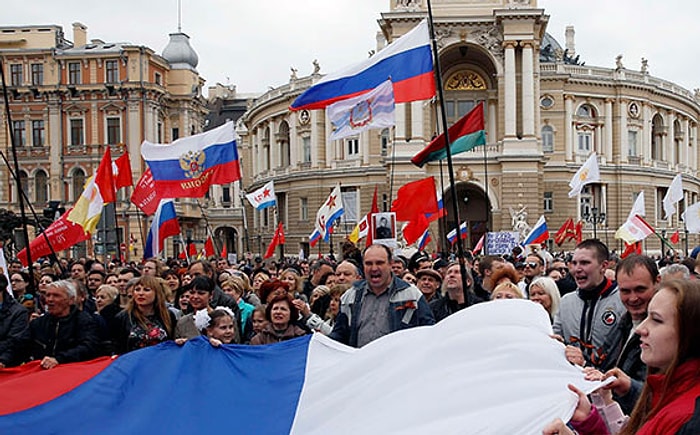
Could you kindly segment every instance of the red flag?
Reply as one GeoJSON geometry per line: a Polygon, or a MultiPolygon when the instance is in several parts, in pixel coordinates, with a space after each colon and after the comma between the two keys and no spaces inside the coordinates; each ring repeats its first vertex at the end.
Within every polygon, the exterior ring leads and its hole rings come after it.
{"type": "MultiPolygon", "coordinates": [[[[431,176],[426,178],[406,184],[398,190],[396,200],[392,203],[391,210],[396,213],[396,219],[400,221],[411,221],[415,219],[420,215],[439,212],[438,208],[434,177],[431,176]]],[[[422,235],[422,231],[418,236],[422,235]]]]}
{"type": "Polygon", "coordinates": [[[425,232],[429,226],[429,222],[424,214],[420,214],[408,223],[403,229],[403,237],[406,241],[407,245],[410,245],[416,242],[425,232]]]}
{"type": "Polygon", "coordinates": [[[577,244],[581,243],[583,239],[582,236],[582,229],[583,223],[582,221],[578,221],[575,227],[575,239],[577,244]]]}
{"type": "Polygon", "coordinates": [[[669,240],[674,244],[678,244],[680,240],[679,231],[677,230],[671,235],[669,240]]]}
{"type": "Polygon", "coordinates": [[[221,252],[221,258],[227,259],[228,257],[227,246],[225,242],[224,241],[223,246],[221,252]]]}
{"type": "MultiPolygon", "coordinates": [[[[52,252],[46,240],[47,237],[55,252],[65,250],[78,243],[88,239],[91,236],[85,232],[82,226],[67,220],[70,210],[69,210],[44,230],[44,234],[37,236],[30,244],[31,255],[34,259],[49,255],[52,252]]],[[[17,258],[27,267],[27,255],[26,248],[17,253],[17,258]]]]}
{"type": "Polygon", "coordinates": [[[135,204],[137,207],[147,215],[153,215],[156,211],[160,198],[156,192],[155,185],[150,169],[147,169],[142,175],[136,184],[136,185],[131,196],[131,202],[135,204]]]}
{"type": "Polygon", "coordinates": [[[205,244],[204,249],[204,253],[206,257],[210,257],[215,255],[215,252],[212,238],[209,236],[206,241],[205,244]]]}
{"type": "Polygon", "coordinates": [[[114,186],[114,179],[113,174],[110,148],[106,146],[106,151],[98,167],[95,177],[95,183],[98,187],[103,200],[104,204],[115,202],[116,198],[114,186]]]}
{"type": "Polygon", "coordinates": [[[271,257],[274,255],[274,251],[277,246],[281,244],[285,244],[285,238],[283,226],[283,222],[280,222],[274,235],[272,240],[265,253],[264,258],[266,259],[271,257]]]}
{"type": "Polygon", "coordinates": [[[573,220],[572,218],[568,218],[561,227],[556,233],[554,237],[555,243],[559,246],[565,242],[570,239],[575,239],[577,234],[575,229],[573,220]]]}
{"type": "Polygon", "coordinates": [[[479,253],[483,248],[486,234],[483,234],[472,251],[475,254],[479,253]]]}
{"type": "Polygon", "coordinates": [[[641,255],[642,253],[642,246],[641,241],[630,244],[625,243],[624,245],[625,247],[624,252],[619,256],[623,259],[633,254],[636,254],[641,255]]]}
{"type": "Polygon", "coordinates": [[[372,204],[371,209],[367,216],[367,221],[369,228],[367,232],[366,243],[366,247],[369,247],[373,242],[373,237],[374,229],[372,223],[372,215],[379,212],[377,200],[377,184],[375,187],[372,204]]]}
{"type": "Polygon", "coordinates": [[[128,152],[123,152],[125,153],[114,161],[113,170],[114,174],[115,186],[117,190],[123,187],[129,187],[133,186],[133,180],[129,156],[128,152]]]}

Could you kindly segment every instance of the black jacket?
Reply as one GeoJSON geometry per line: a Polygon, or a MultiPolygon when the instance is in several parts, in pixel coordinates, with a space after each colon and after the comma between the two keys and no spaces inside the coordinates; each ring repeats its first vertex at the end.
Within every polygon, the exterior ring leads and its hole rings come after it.
{"type": "Polygon", "coordinates": [[[95,358],[98,353],[99,342],[97,326],[91,315],[78,309],[72,305],[68,316],[61,318],[46,314],[30,322],[31,344],[31,357],[35,360],[40,360],[47,356],[53,357],[60,363],[76,362],[89,360],[95,358]]]}
{"type": "Polygon", "coordinates": [[[30,340],[29,325],[29,315],[25,307],[17,302],[5,291],[3,298],[2,308],[0,308],[0,362],[6,367],[11,367],[19,364],[24,361],[30,340]]]}

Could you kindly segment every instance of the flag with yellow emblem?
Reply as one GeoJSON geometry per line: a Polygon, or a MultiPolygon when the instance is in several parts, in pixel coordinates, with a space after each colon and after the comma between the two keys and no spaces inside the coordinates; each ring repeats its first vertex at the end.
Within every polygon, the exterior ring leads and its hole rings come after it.
{"type": "Polygon", "coordinates": [[[594,183],[600,181],[600,174],[596,154],[594,151],[584,164],[576,173],[569,184],[571,190],[568,195],[570,198],[578,195],[586,184],[594,183]]]}

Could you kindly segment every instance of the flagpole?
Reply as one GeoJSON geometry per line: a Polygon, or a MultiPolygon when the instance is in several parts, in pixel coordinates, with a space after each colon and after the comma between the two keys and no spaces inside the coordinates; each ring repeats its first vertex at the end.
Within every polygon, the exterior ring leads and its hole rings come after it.
{"type": "MultiPolygon", "coordinates": [[[[484,153],[483,151],[484,177],[484,181],[485,201],[484,205],[485,209],[485,218],[484,233],[485,237],[484,241],[486,242],[487,236],[489,228],[490,216],[490,208],[488,174],[487,153],[487,149],[488,141],[483,145],[484,153]]],[[[485,242],[483,246],[483,251],[484,255],[488,255],[488,246],[485,242]]]]}
{"type": "Polygon", "coordinates": [[[137,212],[136,210],[137,216],[137,220],[138,222],[141,239],[142,247],[142,255],[145,251],[145,245],[144,230],[142,220],[145,216],[146,218],[145,212],[143,218],[141,215],[140,208],[139,210],[137,206],[137,212]]]}
{"type": "MultiPolygon", "coordinates": [[[[22,222],[23,234],[25,241],[28,267],[32,270],[33,263],[29,247],[30,243],[28,232],[24,197],[22,193],[23,190],[21,181],[19,177],[20,172],[17,156],[17,152],[14,131],[11,114],[9,106],[9,100],[4,71],[4,62],[2,57],[0,57],[0,78],[2,82],[3,90],[3,96],[12,151],[15,170],[16,180],[20,210],[22,222]]],[[[34,273],[29,273],[29,288],[28,292],[34,294],[36,289],[34,277],[34,273]]]]}
{"type": "Polygon", "coordinates": [[[183,245],[184,249],[185,256],[189,265],[190,262],[189,251],[189,247],[187,243],[185,241],[181,231],[179,234],[181,244],[183,245]]]}
{"type": "MultiPolygon", "coordinates": [[[[205,212],[198,198],[195,198],[197,204],[200,210],[200,212],[205,222],[207,230],[207,236],[212,237],[212,241],[214,244],[213,232],[205,212]]],[[[206,239],[205,241],[205,246],[206,244],[206,239]]],[[[216,251],[216,247],[215,245],[215,249],[216,251]]]]}
{"type": "Polygon", "coordinates": [[[244,235],[244,239],[245,249],[246,253],[250,252],[250,248],[249,233],[245,205],[243,189],[242,180],[239,180],[239,198],[240,198],[243,211],[242,215],[243,217],[244,235]]]}
{"type": "MultiPolygon", "coordinates": [[[[396,129],[394,126],[392,136],[393,134],[392,141],[392,154],[391,163],[390,180],[389,203],[390,204],[392,203],[393,195],[394,171],[395,169],[395,162],[396,140],[396,129]]],[[[383,212],[388,211],[383,206],[383,212]]]]}
{"type": "MultiPolygon", "coordinates": [[[[431,0],[427,0],[430,36],[432,43],[433,55],[435,70],[436,85],[439,97],[442,119],[442,126],[445,139],[445,146],[449,175],[453,209],[455,221],[455,229],[458,237],[460,237],[460,223],[459,212],[456,188],[454,177],[453,163],[451,154],[449,132],[447,121],[447,114],[445,104],[441,72],[440,64],[438,56],[438,52],[437,41],[435,35],[431,0]]],[[[468,288],[466,284],[466,276],[465,255],[462,243],[457,243],[458,257],[464,295],[464,305],[469,306],[468,288]]]]}

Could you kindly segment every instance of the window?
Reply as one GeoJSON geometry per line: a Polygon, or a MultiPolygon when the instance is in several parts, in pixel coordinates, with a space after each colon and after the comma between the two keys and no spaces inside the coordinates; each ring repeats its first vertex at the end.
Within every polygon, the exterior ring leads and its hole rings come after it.
{"type": "Polygon", "coordinates": [[[553,210],[553,192],[544,192],[544,197],[543,210],[546,212],[552,212],[553,210]]]}
{"type": "Polygon", "coordinates": [[[23,64],[10,64],[10,82],[11,86],[21,86],[23,82],[23,64]]]}
{"type": "Polygon", "coordinates": [[[15,146],[22,147],[26,145],[26,141],[25,120],[16,120],[12,122],[13,126],[13,130],[15,146]]]}
{"type": "Polygon", "coordinates": [[[175,127],[171,129],[172,142],[178,139],[179,137],[179,128],[177,127],[175,127]]]}
{"type": "Polygon", "coordinates": [[[587,104],[583,104],[585,105],[580,106],[578,110],[577,111],[577,116],[581,117],[582,118],[594,118],[596,117],[595,110],[593,107],[587,104]]]}
{"type": "Polygon", "coordinates": [[[308,208],[308,198],[302,197],[304,198],[300,198],[300,220],[303,221],[308,221],[309,217],[308,208]]]}
{"type": "Polygon", "coordinates": [[[303,163],[310,163],[311,161],[311,141],[310,137],[303,137],[302,139],[303,153],[303,163]]]}
{"type": "Polygon", "coordinates": [[[84,145],[84,140],[83,119],[70,119],[70,145],[75,146],[84,145]]]}
{"type": "Polygon", "coordinates": [[[75,201],[79,198],[82,193],[84,189],[85,179],[85,173],[81,168],[77,168],[72,171],[71,177],[72,181],[71,186],[73,201],[75,201]]]}
{"type": "Polygon", "coordinates": [[[387,127],[387,129],[382,129],[380,138],[381,144],[381,155],[383,156],[387,156],[388,152],[388,148],[390,139],[390,131],[387,127]]]}
{"type": "Polygon", "coordinates": [[[228,209],[231,205],[231,187],[228,185],[224,185],[226,186],[222,186],[222,205],[228,209]]]}
{"type": "Polygon", "coordinates": [[[589,154],[592,149],[593,136],[591,132],[578,132],[578,153],[586,155],[589,154]]]}
{"type": "Polygon", "coordinates": [[[121,127],[120,118],[116,117],[108,117],[107,120],[107,143],[111,145],[115,145],[121,143],[121,127]]]}
{"type": "Polygon", "coordinates": [[[163,138],[163,124],[160,120],[157,124],[157,143],[164,143],[163,138]]]}
{"type": "Polygon", "coordinates": [[[162,76],[160,73],[156,72],[155,73],[155,78],[154,80],[156,85],[162,85],[162,76]]]}
{"type": "Polygon", "coordinates": [[[548,152],[550,153],[554,151],[554,131],[552,127],[548,125],[543,126],[541,131],[542,143],[543,152],[548,152]]]}
{"type": "Polygon", "coordinates": [[[343,205],[344,213],[343,218],[343,222],[357,222],[359,219],[359,212],[358,189],[355,187],[351,187],[347,188],[343,187],[341,189],[341,196],[343,205]]]}
{"type": "Polygon", "coordinates": [[[105,60],[106,79],[106,83],[119,83],[119,77],[118,60],[105,60]]]}
{"type": "Polygon", "coordinates": [[[628,133],[628,157],[639,157],[638,148],[637,131],[631,129],[628,133]]]}
{"type": "Polygon", "coordinates": [[[35,198],[36,202],[40,204],[44,204],[48,202],[48,177],[45,171],[40,170],[35,173],[35,198]]]}
{"type": "Polygon", "coordinates": [[[345,156],[346,158],[359,156],[359,139],[357,138],[350,138],[352,139],[348,139],[345,141],[346,147],[346,152],[345,156]]]}
{"type": "Polygon", "coordinates": [[[43,85],[43,64],[32,64],[31,67],[31,79],[32,85],[37,86],[43,85]]]}
{"type": "Polygon", "coordinates": [[[35,147],[43,147],[45,144],[45,129],[43,120],[33,120],[32,123],[32,145],[35,147]]]}
{"type": "Polygon", "coordinates": [[[81,78],[81,67],[80,62],[71,62],[68,64],[69,76],[69,84],[73,84],[73,85],[82,83],[81,78]]]}

